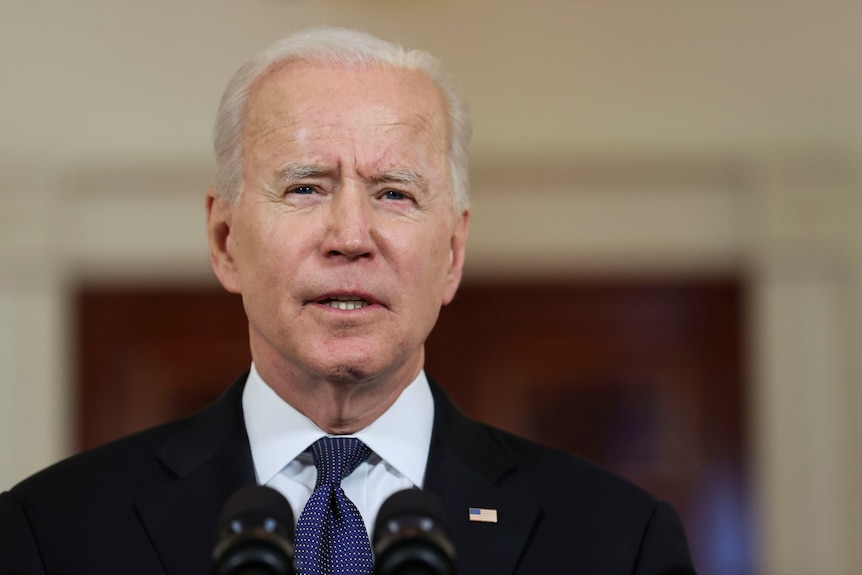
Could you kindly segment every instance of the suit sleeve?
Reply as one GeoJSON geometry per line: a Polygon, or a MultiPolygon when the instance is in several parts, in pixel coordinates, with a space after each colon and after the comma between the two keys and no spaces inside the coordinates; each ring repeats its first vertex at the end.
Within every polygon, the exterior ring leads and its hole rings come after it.
{"type": "Polygon", "coordinates": [[[0,575],[45,575],[45,571],[35,539],[28,519],[25,512],[18,499],[11,493],[5,492],[0,494],[0,575]]]}
{"type": "Polygon", "coordinates": [[[638,560],[634,571],[634,575],[697,575],[692,562],[684,529],[678,515],[670,505],[662,502],[657,504],[645,531],[638,554],[638,560]]]}

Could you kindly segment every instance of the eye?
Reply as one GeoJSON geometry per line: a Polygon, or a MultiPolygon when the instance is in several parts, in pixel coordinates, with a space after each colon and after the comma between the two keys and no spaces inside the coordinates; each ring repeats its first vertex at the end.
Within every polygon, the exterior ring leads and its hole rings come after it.
{"type": "Polygon", "coordinates": [[[314,187],[309,185],[300,185],[288,189],[287,192],[289,194],[306,195],[310,195],[315,193],[316,191],[314,187]]]}
{"type": "Polygon", "coordinates": [[[386,190],[382,196],[385,199],[390,200],[394,200],[399,201],[408,199],[408,197],[405,193],[395,190],[386,190]]]}

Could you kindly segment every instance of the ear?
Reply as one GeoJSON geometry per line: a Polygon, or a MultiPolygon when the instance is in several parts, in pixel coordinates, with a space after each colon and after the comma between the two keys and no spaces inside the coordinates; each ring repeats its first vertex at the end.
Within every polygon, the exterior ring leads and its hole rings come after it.
{"type": "Polygon", "coordinates": [[[232,244],[231,239],[233,208],[218,192],[215,188],[211,188],[207,191],[206,202],[206,222],[210,261],[214,272],[220,282],[227,291],[234,293],[241,293],[238,270],[231,250],[232,244]]]}
{"type": "Polygon", "coordinates": [[[448,305],[454,297],[460,283],[462,276],[466,252],[466,244],[468,232],[469,216],[469,211],[465,210],[456,220],[453,233],[450,243],[450,261],[442,305],[448,305]]]}

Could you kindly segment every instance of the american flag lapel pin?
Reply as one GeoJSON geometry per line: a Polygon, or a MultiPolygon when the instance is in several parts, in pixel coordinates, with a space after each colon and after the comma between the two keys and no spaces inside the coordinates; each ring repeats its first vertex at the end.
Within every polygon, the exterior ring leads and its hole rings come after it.
{"type": "Polygon", "coordinates": [[[498,520],[497,509],[474,508],[470,507],[469,510],[469,521],[476,522],[497,523],[498,520]]]}

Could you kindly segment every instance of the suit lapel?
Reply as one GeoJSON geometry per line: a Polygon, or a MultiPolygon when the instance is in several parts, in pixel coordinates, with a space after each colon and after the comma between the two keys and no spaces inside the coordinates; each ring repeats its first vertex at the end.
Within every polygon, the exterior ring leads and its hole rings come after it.
{"type": "MultiPolygon", "coordinates": [[[[255,482],[252,459],[242,416],[241,397],[244,375],[213,405],[189,419],[159,452],[159,460],[176,479],[137,499],[136,506],[142,522],[170,575],[207,575],[209,571],[218,515],[226,499],[240,487],[255,482]]],[[[435,401],[435,422],[424,487],[440,496],[447,516],[449,533],[458,553],[459,572],[465,575],[476,573],[508,574],[513,572],[540,512],[538,505],[507,496],[501,485],[507,475],[516,472],[516,464],[483,426],[460,413],[437,385],[430,382],[435,401]],[[499,518],[496,523],[469,521],[469,508],[495,509],[499,518]]]]}
{"type": "Polygon", "coordinates": [[[459,572],[465,575],[476,573],[492,573],[502,575],[513,572],[539,514],[539,507],[535,504],[514,499],[505,493],[501,485],[507,475],[516,472],[516,464],[491,435],[485,427],[460,413],[437,385],[432,382],[431,386],[435,401],[435,422],[424,487],[440,496],[447,514],[448,530],[456,549],[459,572]],[[470,521],[469,508],[493,509],[497,511],[497,523],[470,521]]]}
{"type": "Polygon", "coordinates": [[[241,393],[245,376],[243,376],[213,405],[187,420],[184,425],[164,446],[158,455],[161,462],[175,477],[174,481],[139,498],[136,504],[141,519],[168,572],[173,575],[204,575],[209,572],[211,555],[215,541],[218,514],[228,496],[241,487],[255,481],[251,454],[242,418],[241,393]]]}

